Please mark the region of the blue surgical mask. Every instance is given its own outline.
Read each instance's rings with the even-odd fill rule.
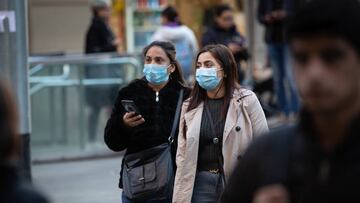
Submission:
[[[202,88],[208,91],[214,90],[219,84],[221,80],[222,79],[217,76],[217,71],[222,70],[215,67],[209,68],[202,68],[204,67],[196,69],[196,80]]]
[[[168,80],[169,79],[168,68],[170,65],[149,64],[145,64],[144,67],[143,72],[148,82],[155,85],[160,85],[166,83]]]

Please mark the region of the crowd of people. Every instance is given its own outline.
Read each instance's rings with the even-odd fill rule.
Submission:
[[[225,203],[242,202],[269,203],[304,202],[360,202],[357,190],[360,186],[360,160],[358,155],[360,148],[359,126],[360,108],[360,2],[356,0],[309,0],[295,8],[295,1],[285,0],[259,1],[259,21],[266,26],[266,42],[274,73],[274,82],[280,108],[285,117],[298,115],[299,119],[292,125],[269,130],[265,114],[255,93],[241,85],[239,66],[239,56],[247,58],[245,38],[234,27],[231,7],[224,5],[217,7],[215,14],[215,25],[204,34],[202,48],[198,51],[196,40],[191,30],[182,24],[175,9],[171,7],[163,11],[163,25],[154,36],[154,41],[143,49],[144,62],[143,77],[135,80],[119,91],[112,112],[105,129],[104,141],[113,152],[126,150],[121,167],[119,186],[122,190],[121,201],[125,203],[184,203],[221,202]],[[8,194],[4,202],[28,202],[20,198],[35,199],[39,202],[47,202],[42,196],[33,190],[22,187],[15,174],[15,166],[19,144],[16,135],[16,113],[5,85],[0,84],[0,128],[1,194]],[[185,40],[193,58],[194,82],[189,84],[184,77],[191,70],[182,61],[182,51],[178,52],[177,39]],[[184,33],[184,37],[178,37],[178,33]],[[170,34],[162,35],[163,31]]]

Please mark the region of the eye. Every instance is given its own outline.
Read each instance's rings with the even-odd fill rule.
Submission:
[[[310,57],[309,54],[298,52],[299,53],[294,53],[293,56],[294,61],[297,63],[301,64],[302,65],[306,65],[304,64],[308,63]]]
[[[214,63],[210,62],[206,63],[205,66],[206,68],[210,68],[214,66]]]
[[[161,57],[155,57],[154,61],[156,62],[154,63],[160,64],[164,61]]]
[[[149,62],[150,64],[152,60],[151,57],[146,57],[145,59],[145,63],[149,64]]]
[[[337,48],[330,48],[332,49],[328,49],[321,52],[320,55],[321,59],[326,63],[331,64],[339,62],[339,61],[345,57],[345,51],[341,50]]]

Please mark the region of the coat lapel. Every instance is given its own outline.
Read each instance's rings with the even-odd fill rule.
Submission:
[[[223,138],[223,142],[225,142],[225,141],[229,135],[232,129],[235,127],[237,120],[238,109],[236,103],[238,103],[237,101],[231,100],[228,111],[225,123]]]
[[[197,139],[199,139],[202,116],[203,110],[204,107],[202,102],[198,107],[190,111],[185,113],[184,116],[185,120],[185,124],[187,128],[190,131],[186,134],[190,135],[193,135],[197,137]],[[192,122],[194,120],[197,122]]]
[[[230,103],[226,119],[224,130],[223,139],[223,143],[225,142],[229,135],[231,131],[235,126],[237,122],[239,114],[242,112],[241,106],[243,106],[243,102],[242,100],[243,98],[248,96],[251,95],[251,92],[244,89],[238,89],[238,90],[234,92],[233,97]]]

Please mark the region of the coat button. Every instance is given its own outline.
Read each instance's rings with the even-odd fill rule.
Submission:
[[[240,126],[236,126],[235,130],[238,132],[242,129],[241,128]]]

